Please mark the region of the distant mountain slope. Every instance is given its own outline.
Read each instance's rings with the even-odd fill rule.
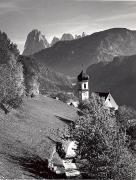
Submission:
[[[24,55],[30,55],[35,53],[41,50],[49,47],[49,44],[45,37],[41,32],[42,31],[40,31],[36,29],[35,29],[31,31],[28,35],[26,40],[24,49],[23,54]]]
[[[102,61],[107,62],[108,62],[112,61],[114,56],[125,55],[129,55],[136,54],[136,31],[132,31],[124,28],[113,28],[115,29],[111,29],[104,31],[95,33],[91,35],[78,39],[70,41],[59,42],[57,43],[52,47],[41,51],[33,55],[36,57],[39,62],[42,62],[56,71],[72,76],[76,76],[79,72],[81,69],[83,63],[84,67],[85,68],[86,68],[92,64],[97,63]]]
[[[19,58],[22,64],[23,64],[25,81],[26,86],[28,94],[29,93],[34,92],[34,95],[38,88],[40,92],[40,93],[44,94],[48,92],[65,91],[71,91],[72,89],[72,84],[68,78],[64,75],[60,73],[53,71],[49,68],[45,66],[42,62],[39,62],[35,59],[29,58],[31,57],[20,56]]]
[[[130,56],[122,57],[124,56],[119,57],[115,57],[113,61],[107,64],[102,62],[99,63],[91,66],[87,69],[87,73],[89,74],[90,78],[90,90],[93,91],[98,91],[105,92],[110,91],[118,104],[120,105],[124,105],[132,106],[136,108],[136,98],[135,100],[136,94],[136,55],[132,55],[134,56]]]

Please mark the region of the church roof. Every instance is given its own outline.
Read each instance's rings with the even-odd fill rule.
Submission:
[[[101,97],[105,98],[105,100],[106,100],[109,94],[109,92],[94,92],[97,94]]]
[[[88,74],[86,73],[82,70],[80,74],[78,76],[78,78],[77,76],[78,81],[82,81],[90,79],[89,78]]]

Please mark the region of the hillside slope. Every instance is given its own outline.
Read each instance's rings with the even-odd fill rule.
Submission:
[[[97,63],[102,61],[107,62],[108,62],[112,61],[114,56],[125,55],[131,55],[136,54],[136,31],[132,31],[124,28],[113,28],[115,29],[111,29],[100,32],[95,33],[91,35],[78,39],[70,41],[59,42],[57,43],[52,47],[41,51],[33,55],[35,56],[38,62],[42,62],[51,68],[58,72],[60,72],[66,74],[70,76],[75,76],[81,71],[82,65],[83,64],[85,69],[86,68],[92,64]]]
[[[19,179],[23,178],[27,179],[28,178],[32,179],[32,177],[37,178],[46,178],[44,175],[45,167],[43,167],[45,159],[49,158],[53,144],[51,142],[47,137],[48,136],[57,141],[59,138],[57,134],[57,129],[64,131],[67,126],[64,122],[56,117],[60,117],[66,119],[75,120],[77,116],[75,109],[61,102],[47,97],[42,96],[38,96],[32,99],[25,99],[24,103],[21,108],[12,111],[6,116],[0,109],[0,176],[9,179],[13,178]]]
[[[105,92],[110,91],[118,104],[121,105],[125,105],[132,106],[136,108],[135,94],[136,90],[136,55],[132,55],[134,56],[129,56],[123,57],[125,56],[115,57],[113,61],[107,64],[102,62],[91,66],[87,69],[87,73],[89,74],[90,78],[90,90],[93,91],[98,91]]]
[[[34,92],[38,89],[41,94],[45,94],[49,92],[64,91],[71,91],[72,89],[72,84],[70,80],[64,75],[60,73],[54,71],[47,67],[44,63],[40,62],[39,62],[35,59],[29,57],[21,56],[20,55],[19,59],[23,65],[24,71],[25,84],[26,86],[27,92]]]

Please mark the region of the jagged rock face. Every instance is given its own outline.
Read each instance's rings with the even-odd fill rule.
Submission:
[[[49,44],[44,35],[38,30],[33,30],[28,34],[24,49],[23,55],[31,55],[39,51],[41,51],[41,50],[49,47]]]
[[[82,34],[82,37],[88,36],[87,35],[84,31]]]
[[[56,37],[54,37],[51,43],[51,47],[52,46],[58,42],[60,41],[60,39]]]
[[[87,73],[90,77],[89,83],[90,85],[90,91],[93,92],[110,92],[117,103],[119,105],[124,105],[131,106],[135,108],[136,108],[135,94],[136,90],[136,55],[132,55],[134,56],[123,56],[115,57],[113,61],[107,64],[107,63],[102,62],[92,65],[87,69]]]
[[[75,37],[71,34],[63,34],[60,40],[58,37],[54,37],[51,43],[51,47],[52,46],[58,42],[61,41],[70,41],[75,39],[79,39],[86,36],[86,33],[84,32],[83,31],[82,35],[75,35]]]
[[[79,39],[75,39],[74,41],[63,41],[59,42],[54,46],[49,49],[43,50],[43,51],[36,54],[34,54],[34,57],[38,59],[40,61],[44,61],[47,66],[53,69],[58,72],[60,72],[66,74],[70,76],[77,76],[81,70],[83,63],[84,69],[88,67],[93,64],[100,62],[111,62],[115,56],[126,55],[131,55],[136,54],[136,31],[132,31],[124,28],[113,28],[115,29],[111,29],[104,31],[95,33]]]
[[[74,40],[74,38],[72,34],[63,34],[61,40],[62,41],[69,41]]]
[[[80,35],[75,35],[75,39],[79,39],[83,37]]]
[[[80,35],[75,35],[75,39],[79,39],[88,35],[84,32]]]

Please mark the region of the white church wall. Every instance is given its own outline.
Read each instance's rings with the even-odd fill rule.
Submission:
[[[74,156],[76,156],[77,142],[75,141],[69,141],[68,144],[68,146],[66,150],[66,158],[76,157]]]
[[[112,94],[109,94],[105,102],[105,106],[111,108],[115,108],[116,111],[118,108],[118,106],[115,101],[111,95]]]
[[[82,92],[82,100],[85,101],[83,100],[88,100],[89,98],[89,91],[84,91],[86,92]]]
[[[83,89],[88,89],[88,82],[82,82],[81,88]],[[86,88],[85,87],[86,85]]]

